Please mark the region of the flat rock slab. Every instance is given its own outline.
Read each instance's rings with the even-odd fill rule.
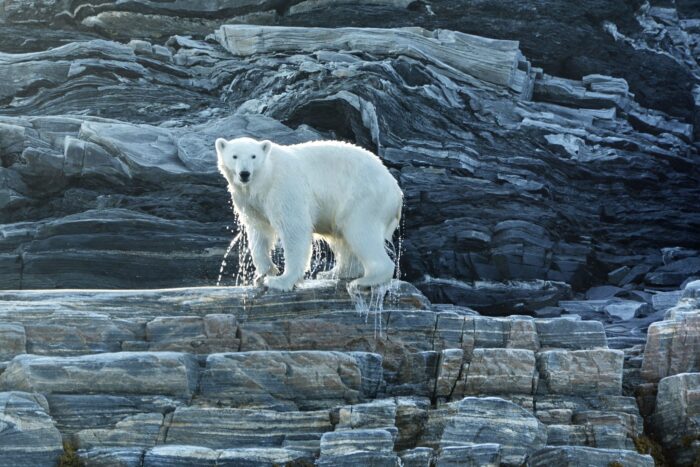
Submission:
[[[393,452],[394,443],[390,431],[379,429],[354,429],[352,430],[337,431],[325,433],[321,438],[320,449],[321,461],[325,457],[341,456],[360,451],[383,452]]]
[[[33,355],[21,355],[13,359],[0,377],[0,387],[7,389],[31,391],[47,394],[57,393],[66,394],[144,394],[163,395],[189,399],[197,387],[198,367],[197,362],[191,355],[172,352],[120,352],[98,354],[75,357],[45,357]]]
[[[562,446],[560,447],[548,447],[531,455],[527,463],[528,467],[550,467],[554,466],[569,467],[603,466],[640,467],[652,467],[655,465],[652,457],[648,455],[643,455],[633,451],[626,450],[604,449],[596,449],[588,447],[576,446]]]
[[[79,450],[77,453],[81,460],[87,465],[94,467],[141,467],[145,449],[139,448],[97,448],[99,449]]]
[[[270,467],[304,462],[313,463],[313,458],[302,452],[277,448],[226,449],[216,450],[196,446],[184,445],[173,445],[171,446],[158,446],[147,451],[143,459],[143,467],[189,467],[195,465],[199,466],[226,467]]]
[[[537,356],[537,363],[540,379],[538,390],[544,393],[586,396],[593,396],[603,394],[620,395],[622,388],[622,376],[624,355],[622,351],[607,349],[569,351],[555,350],[540,352]]]
[[[535,353],[531,350],[521,349],[475,349],[470,362],[464,365],[463,371],[464,377],[464,395],[471,395],[487,394],[491,395],[504,394],[534,394],[537,382]]]
[[[55,465],[63,452],[61,435],[56,427],[54,422],[48,413],[48,403],[43,396],[29,393],[12,391],[13,392],[0,392],[0,462],[4,465],[22,467],[33,467],[43,465]]]
[[[285,447],[289,444],[315,446],[313,451],[318,452],[322,433],[334,430],[329,410],[300,412],[296,411],[283,412],[268,410],[254,410],[204,407],[182,407],[175,411],[169,426],[165,443],[170,444],[180,444],[189,443],[215,449],[265,447]]]
[[[109,430],[115,428],[120,421],[142,414],[155,414],[161,419],[185,403],[182,399],[157,395],[123,395],[101,394],[49,394],[46,396],[50,408],[50,412],[62,434],[71,435],[83,430]]]
[[[120,290],[49,290],[0,291],[1,317],[3,321],[12,316],[21,319],[22,315],[44,311],[72,310],[73,312],[103,310],[113,318],[154,318],[160,316],[204,316],[210,314],[233,314],[240,320],[250,321],[271,320],[286,318],[297,318],[334,310],[355,310],[356,303],[346,290],[346,283],[329,280],[312,280],[304,282],[293,291],[282,292],[256,287],[199,287],[164,289]],[[407,282],[395,281],[389,289],[381,305],[387,309],[426,309],[430,304],[420,291]]]
[[[435,465],[437,467],[497,467],[501,465],[500,452],[500,445],[492,443],[486,443],[484,444],[476,444],[469,446],[462,446],[448,447],[440,449]]]
[[[475,444],[500,444],[501,462],[510,465],[521,465],[525,460],[527,455],[544,447],[547,439],[546,427],[530,412],[512,402],[493,397],[480,398],[466,397],[460,401],[449,404],[444,408],[431,411],[419,445],[444,448],[459,446],[471,446]]]
[[[393,56],[402,54],[417,59],[429,59],[438,66],[452,68],[479,79],[521,92],[531,85],[528,74],[518,68],[519,61],[524,60],[517,41],[496,40],[450,31],[437,30],[432,32],[419,28],[380,29],[376,28],[307,28],[239,25],[224,25],[216,33],[217,40],[235,56],[248,56],[261,53],[296,52],[310,53],[319,50],[338,50],[342,51],[361,50],[367,53]]]
[[[208,357],[201,380],[199,397],[211,403],[223,403],[242,408],[250,407],[273,408],[280,410],[310,410],[355,403],[371,395],[363,393],[363,371],[370,373],[381,373],[381,357],[368,359],[363,358],[374,354],[358,352],[353,355],[338,352],[316,351],[263,351],[234,353],[213,354]],[[367,368],[367,362],[373,362],[374,367]]]
[[[570,285],[564,282],[540,280],[499,282],[493,281],[477,281],[471,283],[449,280],[427,278],[421,281],[416,282],[417,287],[435,302],[458,303],[490,316],[508,316],[514,314],[514,310],[533,313],[537,310],[544,307],[556,305],[561,301],[568,299],[572,293]]]

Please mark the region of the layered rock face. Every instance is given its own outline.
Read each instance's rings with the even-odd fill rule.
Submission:
[[[678,264],[664,264],[657,248],[666,246],[697,247],[700,215],[691,200],[698,197],[697,147],[694,142],[692,76],[697,71],[694,21],[667,8],[591,5],[591,16],[577,7],[568,12],[582,17],[576,35],[556,34],[568,41],[588,31],[598,47],[588,63],[564,55],[556,41],[535,40],[520,27],[505,37],[508,16],[541,15],[528,29],[549,31],[562,8],[513,11],[483,1],[460,12],[453,3],[345,2],[331,7],[323,2],[260,2],[136,2],[74,6],[65,2],[8,1],[2,11],[0,113],[1,194],[0,283],[5,288],[80,287],[154,287],[215,284],[226,248],[238,228],[232,218],[223,179],[215,173],[212,142],[216,137],[253,136],[287,144],[327,137],[349,140],[378,152],[397,177],[406,195],[400,270],[435,301],[456,303],[502,313],[531,312],[546,305],[496,298],[481,306],[474,297],[473,281],[535,280],[564,281],[579,290],[626,268],[631,275],[624,283],[676,288],[689,276],[700,274],[698,255]],[[652,98],[650,77],[672,76],[679,75],[675,87],[658,85]],[[630,73],[618,73],[621,65],[599,57],[605,50],[621,54]],[[240,266],[235,249],[222,273],[228,282]],[[674,37],[672,43],[651,40],[653,30]],[[352,24],[345,12],[363,10]],[[494,39],[466,34],[459,30],[499,37]],[[648,70],[637,69],[642,56]]]
[[[0,451],[11,456],[30,449],[33,465],[51,465],[61,453],[61,435],[87,465],[268,465],[313,462],[323,465],[506,465],[541,465],[554,459],[571,466],[591,456],[624,465],[654,465],[650,457],[635,452],[634,442],[644,428],[634,398],[623,395],[623,351],[608,348],[602,323],[571,318],[485,317],[465,309],[434,306],[410,284],[396,282],[381,302],[381,310],[358,312],[340,283],[313,281],[293,293],[261,295],[256,288],[205,288],[140,291],[16,291],[0,295],[1,320],[25,339],[6,355],[0,379],[1,394],[9,401],[2,418],[12,429],[0,433]]]
[[[700,15],[696,2],[566,1],[249,0],[88,2],[0,0],[0,290],[0,442],[0,459],[10,465],[52,465],[75,456],[90,466],[293,465],[472,466],[693,465],[700,459],[699,385],[700,359],[700,237],[698,142],[700,123]],[[252,271],[243,236],[232,214],[226,186],[215,166],[214,139],[243,136],[291,144],[324,138],[343,139],[377,152],[406,193],[403,222],[395,243],[399,277],[386,296],[349,296],[343,282],[307,281],[293,292],[280,294],[253,287],[219,287],[249,283]],[[332,265],[323,245],[316,246],[310,277]]]

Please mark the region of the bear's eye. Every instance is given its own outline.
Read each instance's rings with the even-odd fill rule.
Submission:
[[[237,159],[237,155],[233,155],[233,157],[232,155],[233,159]]]
[[[251,158],[254,159],[256,158],[256,155],[251,155]]]

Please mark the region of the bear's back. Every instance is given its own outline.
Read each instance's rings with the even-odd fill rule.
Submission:
[[[368,176],[372,177],[376,175],[391,176],[379,157],[364,148],[346,142],[329,140],[324,140],[298,144],[284,147],[302,160],[302,164],[306,167],[310,166],[319,168],[324,176],[335,178],[335,176],[347,178],[356,175]]]
[[[289,157],[288,161],[292,166],[287,165],[289,172],[295,174],[295,179],[302,177],[306,180],[306,184],[313,193],[318,203],[333,205],[343,205],[360,197],[374,199],[388,198],[388,202],[400,202],[402,194],[397,182],[379,158],[371,152],[350,143],[325,140],[280,147],[282,151],[281,157]]]

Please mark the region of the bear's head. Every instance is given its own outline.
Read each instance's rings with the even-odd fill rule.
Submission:
[[[262,167],[272,148],[272,144],[269,140],[259,141],[251,138],[243,137],[228,141],[222,138],[217,139],[215,143],[219,170],[231,185],[240,187],[248,185],[254,182]]]

